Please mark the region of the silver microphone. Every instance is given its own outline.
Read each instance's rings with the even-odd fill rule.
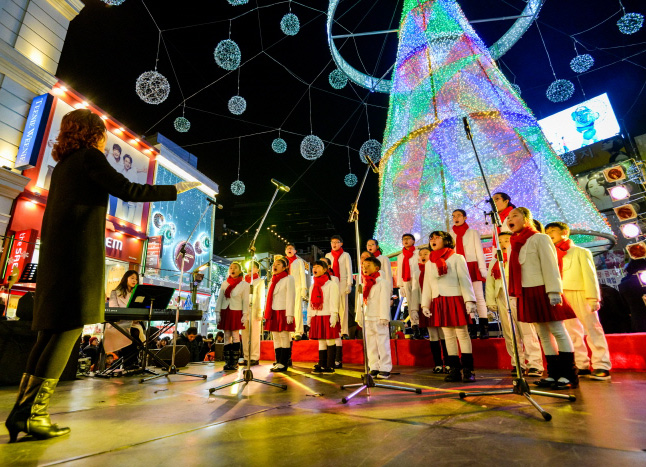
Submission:
[[[286,185],[275,179],[271,179],[271,183],[275,185],[278,189],[285,192],[289,192],[290,191],[290,187]]]

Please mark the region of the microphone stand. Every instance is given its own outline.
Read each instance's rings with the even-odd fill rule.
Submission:
[[[215,391],[241,383],[245,383],[254,382],[280,388],[286,391],[287,385],[275,383],[255,378],[251,369],[251,354],[253,334],[253,324],[252,311],[250,308],[248,315],[248,319],[247,323],[249,331],[247,362],[246,368],[243,371],[243,377],[222,385],[209,389],[209,394],[213,394]],[[279,191],[282,189],[287,192],[290,189],[281,184],[276,184],[276,188],[274,193],[266,210],[258,228],[257,229],[248,249],[251,253],[251,265],[256,259],[256,252],[255,243],[267,216]],[[252,284],[250,293],[254,292]]]
[[[356,390],[347,396],[342,398],[342,403],[347,403],[365,389],[370,397],[370,388],[380,388],[410,392],[421,394],[422,392],[420,388],[411,388],[396,386],[388,384],[376,383],[369,370],[368,364],[366,334],[365,322],[364,303],[362,297],[361,262],[361,247],[359,231],[359,218],[358,203],[368,175],[371,169],[375,172],[379,172],[372,161],[368,158],[369,165],[366,170],[354,203],[352,205],[348,222],[354,223],[355,231],[355,237],[358,273],[358,278],[355,295],[355,308],[359,302],[362,311],[361,318],[363,351],[364,361],[364,373],[361,377],[363,383],[357,383],[340,386],[342,389],[358,387]]]
[[[577,401],[574,395],[552,393],[543,391],[531,390],[527,382],[522,375],[522,368],[520,362],[514,320],[511,309],[511,306],[503,259],[503,254],[498,235],[498,229],[502,224],[490,190],[488,184],[471,132],[467,117],[463,117],[463,121],[467,138],[471,143],[481,174],[488,197],[488,202],[490,205],[491,212],[485,214],[491,217],[493,228],[493,237],[496,247],[496,259],[501,274],[502,286],[506,304],[508,316],[511,328],[511,332],[517,376],[512,382],[513,387],[509,389],[505,389],[479,392],[459,392],[460,400],[468,397],[513,394],[521,395],[525,397],[539,412],[546,421],[552,420],[552,415],[546,411],[532,398],[532,394],[568,400],[569,402]]]

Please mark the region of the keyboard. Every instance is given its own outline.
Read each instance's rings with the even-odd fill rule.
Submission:
[[[124,320],[149,320],[149,310],[146,308],[133,308],[111,307],[105,307],[105,321],[108,322]],[[151,321],[175,321],[176,313],[176,309],[153,309],[151,317]],[[184,310],[180,309],[179,318],[179,322],[192,321],[199,321],[202,317],[202,310]]]

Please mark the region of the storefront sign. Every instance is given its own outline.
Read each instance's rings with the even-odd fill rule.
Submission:
[[[53,101],[53,96],[49,94],[44,94],[33,99],[19,148],[15,164],[15,168],[21,170],[27,169],[35,166],[37,162],[39,151],[47,125],[47,121]]]
[[[140,263],[143,250],[143,240],[138,238],[125,235],[121,233],[108,230],[106,230],[106,237],[105,242],[106,252],[106,257],[132,263]]]
[[[18,275],[22,274],[24,266],[31,261],[35,248],[35,244],[38,234],[36,230],[32,229],[22,230],[23,231],[16,232],[14,240],[8,260],[7,270],[5,276],[5,282],[9,279],[14,269],[17,269]]]
[[[146,268],[161,269],[161,261],[163,249],[163,243],[162,236],[150,236],[148,242],[146,261]]]

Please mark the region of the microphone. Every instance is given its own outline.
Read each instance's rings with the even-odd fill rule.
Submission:
[[[463,122],[466,133],[469,140],[472,140],[472,136],[470,126],[468,122],[466,115],[464,118],[463,116]]]
[[[223,207],[221,204],[217,204],[216,200],[207,196],[206,199],[208,203],[213,205],[216,206],[217,209],[223,209]]]
[[[271,179],[271,183],[275,185],[279,190],[286,192],[286,193],[290,191],[290,187],[286,185],[275,179]]]

